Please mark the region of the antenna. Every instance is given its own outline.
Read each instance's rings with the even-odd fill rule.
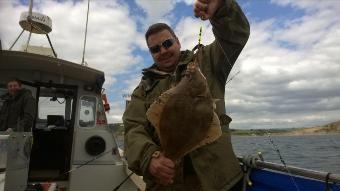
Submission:
[[[29,9],[29,17],[33,16],[32,15],[33,4],[33,0],[30,0]]]
[[[42,13],[32,12],[33,6],[33,0],[30,0],[29,9],[29,10],[30,11],[21,13],[19,23],[23,30],[21,32],[9,49],[10,50],[12,49],[25,30],[29,32],[29,36],[26,43],[26,47],[24,51],[28,52],[27,51],[27,47],[28,48],[32,33],[39,34],[45,34],[48,40],[50,46],[52,50],[55,57],[57,57],[57,55],[54,49],[50,39],[48,33],[52,31],[52,20],[46,15],[40,14]]]
[[[87,15],[86,23],[85,34],[84,42],[83,53],[81,65],[83,65],[87,66],[87,64],[84,60],[85,52],[86,43],[87,35],[88,23],[89,9],[90,4],[90,0],[88,0],[88,4]]]

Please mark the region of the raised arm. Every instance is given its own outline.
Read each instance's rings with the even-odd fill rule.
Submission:
[[[221,82],[225,82],[227,79],[230,71],[236,60],[246,43],[249,37],[250,31],[250,27],[247,19],[243,12],[235,0],[198,0],[195,2],[194,9],[195,15],[200,17],[203,21],[209,19],[213,27],[213,32],[215,37],[215,41],[211,44],[206,47],[206,53],[214,73],[219,76]],[[202,10],[206,10],[205,12]]]

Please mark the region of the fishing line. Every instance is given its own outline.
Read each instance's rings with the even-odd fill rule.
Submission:
[[[198,45],[201,45],[202,31],[202,24],[200,27],[198,38]]]
[[[222,52],[224,55],[224,60],[223,62],[228,64],[230,67],[230,71],[232,70],[233,66],[231,63],[229,58],[227,54],[220,43],[218,39],[218,37],[214,37],[216,38],[216,42],[220,48]],[[195,51],[195,48],[201,46],[202,38],[202,24],[200,27],[198,38],[198,44],[194,49]],[[239,70],[230,78],[228,79],[225,85],[225,86],[235,78],[241,71]]]
[[[297,191],[301,191],[300,190],[295,180],[290,171],[287,167],[286,162],[284,160],[278,147],[275,143],[271,137],[269,132],[266,131],[266,135],[268,136],[269,140],[277,154],[278,154],[280,160],[284,167],[291,179]]]
[[[84,163],[79,165],[72,169],[66,172],[65,174],[76,171],[77,170],[80,168],[81,168],[86,165],[104,156],[112,151],[110,148],[108,151],[104,152],[88,161]],[[111,148],[114,149],[114,148],[115,147]]]
[[[104,152],[88,161],[75,167],[74,168],[59,175],[60,176],[66,175],[71,173],[72,172],[73,172],[80,169],[81,168],[94,161],[104,156],[112,151],[115,147],[112,147],[112,149],[110,149],[105,152]],[[46,182],[54,182],[52,181],[56,182],[55,181],[54,179],[50,179],[45,181]]]
[[[131,172],[120,184],[113,189],[113,191],[118,191],[123,184],[135,173],[133,172]]]
[[[279,157],[281,162],[289,175],[297,191],[301,191],[300,190],[292,174],[287,167],[286,163],[284,160],[278,147],[275,143],[271,137],[269,132],[266,132],[266,133],[269,138],[270,142],[273,146]],[[216,37],[216,42],[220,48],[223,53],[225,57],[224,59],[224,63],[227,63],[230,67],[230,71],[231,71],[233,67],[233,63],[232,65],[231,62],[228,56],[228,55],[223,48],[218,39],[218,37]],[[239,70],[227,80],[225,86],[235,78],[241,71]],[[198,45],[202,44],[201,43],[202,29],[202,25],[200,28],[198,39]]]
[[[234,74],[226,83],[227,84],[235,78],[240,72],[240,70]]]
[[[219,46],[223,53],[225,57],[224,59],[224,63],[228,63],[228,64],[230,67],[230,71],[232,70],[233,66],[231,63],[229,58],[227,54],[220,43],[217,39],[219,37],[216,37],[216,42]],[[226,82],[225,86],[237,76],[241,71],[239,70]]]

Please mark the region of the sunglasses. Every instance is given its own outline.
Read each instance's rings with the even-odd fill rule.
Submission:
[[[162,46],[166,49],[170,48],[175,42],[175,39],[171,38],[169,39],[168,39],[164,41],[160,44],[149,47],[150,52],[153,54],[155,54],[161,51],[161,46]]]

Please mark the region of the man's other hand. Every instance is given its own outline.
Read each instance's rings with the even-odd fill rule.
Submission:
[[[211,18],[212,18],[216,11],[221,5],[222,4],[222,0],[195,0],[194,7],[194,12],[195,16],[201,18],[201,20],[207,20]]]
[[[173,178],[175,174],[175,163],[171,160],[169,158],[165,157],[163,153],[160,153],[160,154],[157,158],[153,157],[150,162],[148,169],[149,173],[154,177],[156,182],[159,184],[164,185],[168,185],[173,183]]]

